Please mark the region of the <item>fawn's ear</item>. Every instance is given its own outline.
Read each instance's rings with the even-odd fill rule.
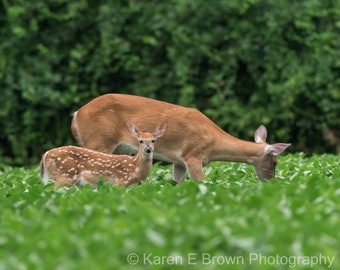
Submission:
[[[167,128],[168,124],[168,122],[166,121],[162,122],[156,129],[156,131],[154,135],[155,135],[155,138],[159,138],[159,137],[163,136]]]
[[[254,137],[255,142],[259,143],[260,142],[266,142],[267,135],[267,131],[264,125],[260,125],[262,126],[259,126],[255,132]]]
[[[127,124],[128,128],[130,132],[133,137],[137,137],[137,134],[139,131],[132,123],[128,121]]]

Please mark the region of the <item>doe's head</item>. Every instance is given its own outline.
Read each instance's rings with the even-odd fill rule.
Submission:
[[[260,143],[264,144],[264,152],[262,156],[257,160],[253,163],[257,176],[262,180],[267,180],[275,177],[275,171],[277,163],[277,158],[276,156],[283,152],[287,148],[292,144],[282,143],[268,144],[266,143],[267,133],[267,129],[262,125],[255,131],[254,138],[256,143]]]

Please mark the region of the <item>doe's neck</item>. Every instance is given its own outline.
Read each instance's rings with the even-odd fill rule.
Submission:
[[[254,164],[254,162],[264,154],[264,149],[267,143],[258,143],[239,139],[227,133],[222,131],[217,137],[214,145],[213,150],[210,154],[210,161],[223,161],[238,162],[242,162],[250,164]]]

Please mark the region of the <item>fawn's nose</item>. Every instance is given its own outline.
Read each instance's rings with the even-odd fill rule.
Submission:
[[[145,150],[145,153],[149,154],[152,153],[152,148],[151,147],[147,147]]]

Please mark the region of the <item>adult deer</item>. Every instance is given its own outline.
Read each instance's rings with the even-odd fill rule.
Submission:
[[[54,189],[56,189],[61,185],[69,186],[73,184],[83,185],[87,183],[95,187],[100,176],[104,180],[119,186],[121,185],[128,186],[135,183],[139,183],[145,180],[150,172],[152,165],[155,140],[163,135],[167,128],[167,122],[165,121],[157,127],[154,134],[139,131],[134,125],[128,122],[128,127],[131,137],[139,143],[139,150],[136,156],[118,155],[107,154],[89,149],[73,146],[66,146],[53,149],[46,152],[43,156],[40,163],[41,169],[41,177],[46,185],[50,175],[55,181]]]
[[[127,153],[137,146],[123,127],[128,118],[146,131],[152,129],[161,121],[168,120],[168,130],[164,137],[158,140],[154,158],[168,162],[173,163],[173,177],[176,182],[180,182],[184,179],[187,169],[191,178],[197,180],[206,180],[202,167],[212,161],[220,161],[243,162],[253,165],[259,178],[263,180],[275,177],[275,169],[277,161],[276,156],[285,150],[291,144],[279,143],[270,145],[266,143],[267,131],[265,127],[261,125],[255,132],[255,142],[245,141],[232,136],[221,129],[202,113],[195,109],[180,106],[148,98],[122,94],[108,94],[97,97],[82,107],[74,114],[71,126],[72,132],[79,144],[84,147],[107,153],[115,152]]]

